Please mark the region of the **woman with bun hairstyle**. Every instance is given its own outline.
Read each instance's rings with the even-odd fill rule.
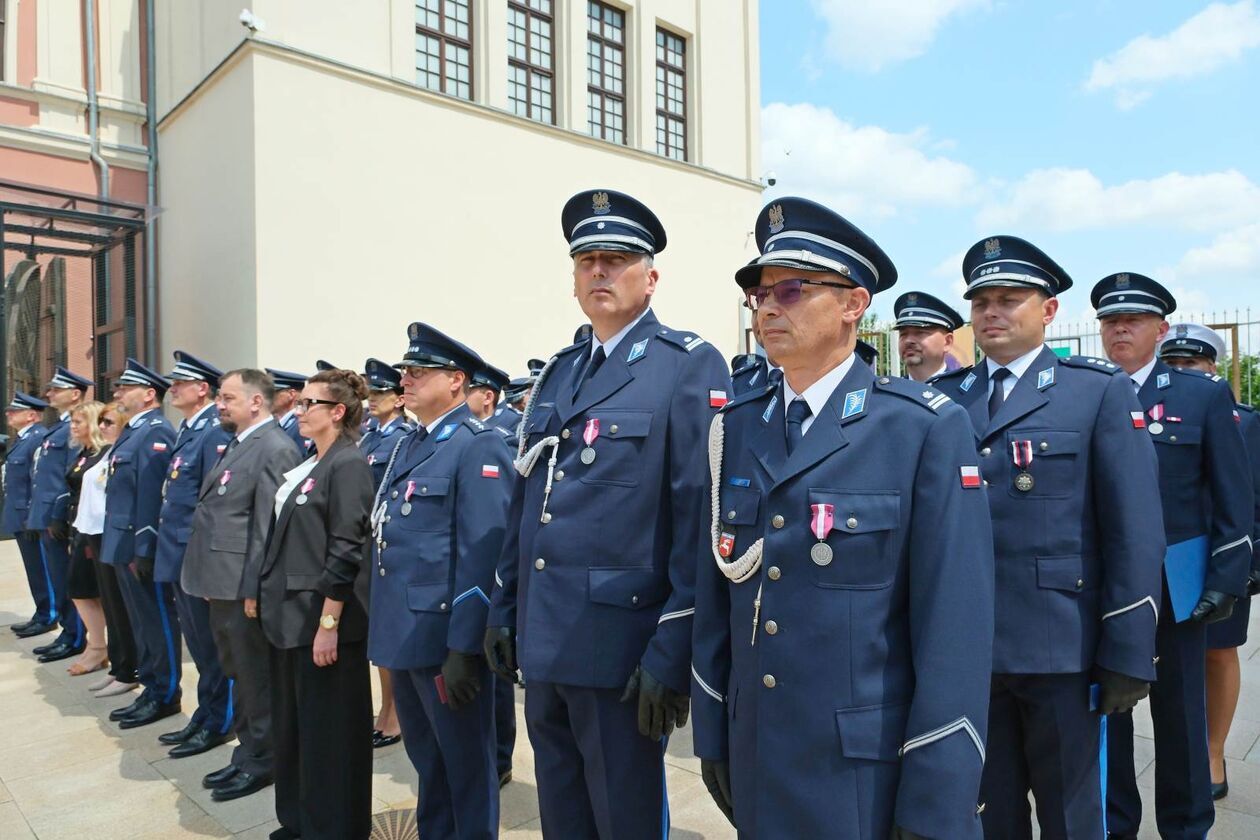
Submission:
[[[353,840],[369,837],[371,814],[372,749],[371,730],[372,703],[366,644],[367,557],[374,486],[371,468],[355,445],[368,389],[359,373],[330,368],[308,379],[296,406],[301,435],[313,442],[314,455],[289,472],[276,495],[274,517],[260,576],[258,613],[271,649],[270,659],[276,812],[281,827],[270,835],[273,840],[287,838]]]

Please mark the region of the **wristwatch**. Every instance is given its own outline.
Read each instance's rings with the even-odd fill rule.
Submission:
[[[320,625],[323,629],[330,630],[336,630],[339,624],[339,618],[327,613],[320,620]]]

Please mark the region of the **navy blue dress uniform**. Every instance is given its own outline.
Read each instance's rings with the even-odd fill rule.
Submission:
[[[465,402],[426,427],[421,426],[398,438],[374,507],[375,546],[370,611],[368,653],[373,663],[390,669],[405,748],[421,779],[417,819],[421,837],[486,838],[497,836],[499,814],[498,781],[495,765],[494,697],[490,672],[479,656],[514,478],[510,453],[499,430],[476,419]],[[409,326],[410,345],[398,367],[428,367],[461,370],[470,375],[485,364],[473,350],[423,323]],[[445,691],[444,665],[450,660],[475,656],[480,690],[470,703],[452,709]]]
[[[117,384],[154,388],[160,405],[129,418],[109,454],[105,520],[101,550],[101,561],[114,567],[133,630],[137,649],[139,678],[144,691],[131,707],[134,713],[146,712],[143,717],[178,712],[181,693],[181,639],[172,586],[154,579],[163,485],[167,478],[175,438],[174,429],[161,412],[160,402],[169,386],[169,381],[130,357]],[[123,726],[127,726],[127,716],[121,716]]]
[[[181,634],[198,670],[197,707],[185,732],[190,738],[203,730],[218,738],[227,736],[233,725],[232,682],[223,672],[211,627],[208,601],[203,598],[189,595],[180,584],[182,566],[203,479],[226,450],[233,436],[221,427],[217,407],[210,401],[196,416],[181,421],[171,448],[169,468],[164,479],[156,547],[154,580],[170,587],[173,593]],[[216,390],[223,371],[183,351],[174,351],[175,364],[167,378],[174,380],[206,382]]]
[[[301,436],[296,411],[291,410],[276,420],[281,428],[293,440],[299,451],[300,456],[304,459],[312,454],[313,443]],[[272,376],[276,390],[292,389],[300,392],[304,387],[308,377],[302,374],[270,368],[265,368],[266,372]]]
[[[24,626],[32,630],[42,628],[41,633],[51,629],[61,618],[56,592],[41,544],[40,535],[26,530],[33,494],[32,472],[37,453],[41,451],[47,428],[37,421],[11,437],[4,468],[4,502],[0,525],[0,531],[13,535],[18,546],[35,609],[33,616]],[[17,411],[31,410],[41,412],[48,408],[48,404],[39,398],[17,391],[7,409]]]
[[[976,809],[983,761],[992,633],[993,585],[992,544],[967,416],[938,391],[897,377],[879,377],[853,353],[820,383],[832,389],[802,437],[795,406],[785,413],[787,385],[780,379],[751,389],[724,408],[709,437],[710,482],[703,495],[710,520],[698,548],[693,679],[696,754],[707,761],[728,763],[735,824],[742,838],[889,837],[895,826],[929,837],[978,838],[982,832]],[[812,202],[786,197],[763,209],[755,224],[761,258],[735,275],[742,288],[759,285],[762,265],[838,273],[874,293],[895,283],[896,269],[878,246],[843,218]]]
[[[1165,553],[1155,457],[1131,383],[1114,364],[1090,357],[1060,358],[1045,345],[1001,368],[991,360],[934,378],[930,383],[962,405],[970,415],[992,519],[996,576],[996,615],[988,751],[981,792],[986,837],[1030,837],[1029,791],[1034,793],[1042,838],[1098,837],[1103,830],[1099,716],[1090,708],[1091,682],[1098,682],[1103,703],[1140,694],[1155,674],[1155,630],[1160,601],[1159,564]],[[968,298],[987,286],[1031,287],[1053,297],[1070,287],[1072,278],[1040,249],[1016,237],[1000,236],[976,243],[962,262]],[[1017,377],[990,417],[990,393],[1011,375]],[[991,380],[992,369],[1008,371]]]
[[[620,701],[642,674],[681,696],[689,693],[696,543],[708,524],[697,502],[704,488],[704,437],[715,410],[727,400],[728,372],[720,353],[696,334],[663,326],[649,308],[606,347],[593,335],[556,353],[541,376],[523,420],[519,483],[515,491],[490,621],[493,628],[516,628],[516,656],[526,682],[525,715],[536,763],[543,832],[550,837],[646,838],[669,833],[662,743],[640,734],[636,703]],[[600,190],[581,193],[566,203],[561,220],[572,255],[587,250],[620,250],[650,254],[664,250],[667,237],[654,213],[628,195]]]
[[[375,487],[380,487],[389,458],[400,437],[413,429],[403,414],[384,425],[374,424],[360,439],[359,448],[372,468]],[[364,377],[370,390],[377,391],[389,390],[401,395],[401,373],[380,359],[370,358],[366,361]]]
[[[85,630],[66,588],[70,559],[69,529],[66,519],[71,496],[66,477],[69,464],[80,448],[71,438],[69,412],[65,412],[48,428],[33,466],[31,503],[26,528],[40,533],[40,542],[57,601],[57,609],[62,628],[61,640],[77,651],[85,645]],[[93,386],[91,381],[58,365],[48,385],[50,389],[76,389],[84,393]],[[63,530],[60,534],[51,529],[56,525]]]
[[[1167,548],[1156,650],[1159,660],[1149,702],[1154,726],[1156,823],[1163,838],[1203,838],[1214,822],[1207,742],[1205,693],[1206,625],[1211,604],[1194,616],[1202,597],[1223,599],[1225,615],[1232,599],[1245,597],[1252,560],[1252,535],[1255,524],[1252,476],[1242,465],[1249,464],[1231,389],[1217,377],[1193,370],[1179,371],[1154,356],[1143,368],[1130,374],[1159,463],[1159,487]],[[1134,764],[1132,714],[1114,714],[1108,721],[1108,767],[1107,824],[1109,833],[1118,838],[1136,837],[1142,816]],[[1096,284],[1090,297],[1100,319],[1131,314],[1149,314],[1162,319],[1177,308],[1173,296],[1154,279],[1132,272],[1109,275]]]
[[[764,387],[767,383],[769,365],[765,356],[755,353],[747,353],[733,356],[730,363],[730,388],[732,398],[739,396],[754,388]]]

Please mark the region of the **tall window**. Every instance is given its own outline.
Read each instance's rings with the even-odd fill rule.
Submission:
[[[471,0],[417,0],[415,48],[416,52],[416,83],[423,87],[465,99],[472,99],[471,36]]]
[[[678,160],[686,160],[687,155],[686,132],[686,84],[685,53],[686,43],[683,38],[659,27],[656,32],[656,129],[657,153]]]
[[[554,21],[552,0],[508,0],[508,70],[509,100],[514,113],[543,122],[554,124],[553,91],[554,82],[553,49],[553,35]]]
[[[625,14],[619,10],[595,0],[588,1],[588,117],[589,131],[592,136],[625,145]]]

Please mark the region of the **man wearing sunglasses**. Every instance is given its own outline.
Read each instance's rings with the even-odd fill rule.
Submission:
[[[768,355],[782,370],[782,379],[754,388],[725,407],[708,438],[711,475],[704,507],[712,511],[711,528],[698,545],[693,682],[696,751],[709,792],[743,837],[979,838],[978,795],[983,760],[992,631],[992,549],[987,512],[966,415],[938,391],[904,379],[879,376],[855,354],[859,324],[874,294],[895,284],[896,268],[878,245],[840,215],[804,198],[782,198],[763,208],[754,225],[761,257],[735,273]]]
[[[659,836],[668,830],[662,739],[687,720],[695,549],[709,522],[697,503],[705,485],[704,437],[716,408],[727,400],[727,368],[719,353],[697,335],[661,325],[650,308],[660,277],[653,258],[666,247],[666,232],[652,210],[626,194],[600,189],[581,192],[567,202],[560,218],[573,265],[574,295],[592,327],[591,335],[560,351],[548,364],[523,420],[519,472],[487,633],[486,653],[493,668],[510,679],[519,666],[526,680],[525,717],[535,756],[543,833],[552,838],[635,838]]]
[[[997,590],[988,751],[982,786],[986,836],[1005,838],[1031,836],[1030,789],[1043,838],[1100,837],[1103,830],[1099,749],[1102,714],[1129,710],[1145,695],[1155,674],[1155,632],[1161,594],[1160,569],[1164,548],[1156,457],[1131,380],[1107,360],[1077,356],[1061,358],[1045,343],[1045,330],[1058,311],[1058,295],[1073,285],[1067,273],[1037,246],[1005,234],[984,239],[967,250],[962,267],[976,338],[986,357],[980,364],[944,375],[932,383],[968,409],[993,524]]]

